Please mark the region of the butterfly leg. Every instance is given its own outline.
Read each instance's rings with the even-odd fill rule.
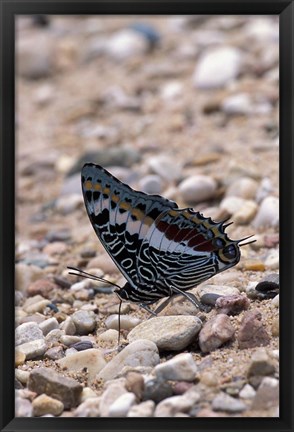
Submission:
[[[196,298],[194,294],[183,291],[175,287],[171,286],[169,286],[170,290],[175,293],[177,294],[181,294],[185,297],[197,308],[202,311],[208,312],[212,309],[204,305]]]
[[[142,303],[140,303],[139,306],[140,307],[148,312],[153,316],[156,316],[157,314],[155,310],[155,312],[150,309],[146,304]]]

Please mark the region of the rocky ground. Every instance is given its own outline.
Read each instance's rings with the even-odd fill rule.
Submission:
[[[278,19],[274,17],[229,16],[133,17],[56,17],[20,18],[17,27],[17,97],[16,332],[15,382],[16,383],[16,416],[109,417],[251,417],[278,416],[279,356],[279,224],[278,59]],[[123,286],[124,279],[97,239],[85,211],[80,186],[80,170],[85,161],[98,163],[135,189],[160,194],[176,201],[180,207],[191,207],[218,221],[228,216],[235,223],[226,229],[230,237],[236,239],[254,234],[257,241],[242,248],[242,258],[236,266],[212,278],[192,291],[202,302],[212,307],[210,312],[200,312],[184,298],[178,296],[156,317],[148,320],[148,313],[131,303],[123,303],[121,319],[121,346],[118,351],[118,300],[110,284],[83,279],[68,274],[67,266],[76,266]]]

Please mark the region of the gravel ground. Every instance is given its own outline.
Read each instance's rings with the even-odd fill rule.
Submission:
[[[128,17],[63,17],[55,16],[41,22],[28,17],[17,19],[17,130],[16,355],[15,359],[16,415],[20,417],[45,416],[80,417],[274,417],[279,415],[279,225],[278,56],[279,37],[277,17],[229,16]],[[158,194],[176,201],[180,207],[191,207],[216,221],[229,217],[235,223],[226,229],[233,240],[254,234],[256,242],[243,247],[241,260],[235,267],[215,276],[191,291],[212,310],[201,312],[183,297],[176,297],[155,319],[135,304],[122,303],[120,349],[118,350],[118,300],[110,284],[92,281],[68,274],[67,266],[76,266],[121,286],[126,282],[97,239],[86,214],[80,186],[80,171],[84,162],[93,162],[103,166],[114,175],[137,190]]]

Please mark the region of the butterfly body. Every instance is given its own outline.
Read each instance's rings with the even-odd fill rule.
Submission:
[[[233,241],[226,235],[224,223],[217,223],[190,208],[184,209],[179,209],[176,203],[158,195],[150,195],[134,190],[117,179],[106,170],[98,165],[87,163],[82,170],[82,188],[86,209],[92,225],[98,237],[106,250],[128,282],[116,292],[121,299],[146,305],[154,303],[164,297],[170,297],[176,292],[184,292],[192,288],[216,274],[233,266],[239,261],[240,257],[239,241]]]

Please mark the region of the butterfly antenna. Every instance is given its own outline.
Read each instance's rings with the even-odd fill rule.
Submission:
[[[254,239],[250,241],[239,245],[240,247],[256,242],[256,239]],[[251,236],[248,236],[237,241],[237,243],[239,243],[252,237],[253,237],[253,235],[249,235]]]
[[[121,310],[122,300],[120,300],[119,308],[118,321],[118,348],[119,350],[120,342],[120,336],[121,324],[120,320]]]
[[[118,288],[122,288],[120,286],[108,280],[98,276],[94,275],[93,275],[82,270],[81,269],[69,266],[67,267],[69,270],[73,270],[74,271],[70,271],[69,274],[72,275],[78,276],[90,279],[102,282],[106,282],[109,284]]]

